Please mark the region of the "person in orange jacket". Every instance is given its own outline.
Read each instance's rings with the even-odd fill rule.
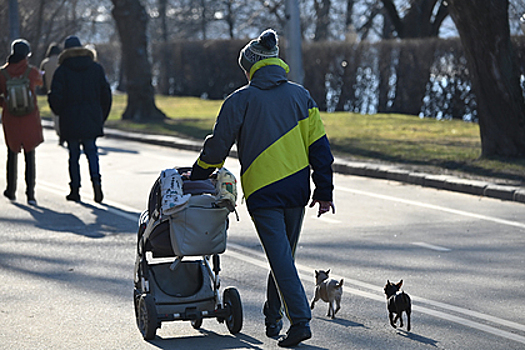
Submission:
[[[10,77],[16,77],[24,75],[27,69],[30,68],[28,76],[30,83],[30,87],[35,108],[29,114],[21,116],[12,115],[8,110],[5,97],[7,93],[6,85],[7,79],[4,74],[0,74],[0,95],[5,96],[0,98],[0,102],[3,109],[2,114],[2,122],[5,140],[8,149],[7,162],[7,185],[3,195],[12,201],[16,199],[17,171],[17,161],[18,155],[23,149],[25,158],[25,175],[27,203],[30,205],[36,205],[35,192],[36,177],[35,148],[44,141],[40,115],[37,103],[35,91],[36,87],[44,85],[41,72],[35,67],[29,65],[28,59],[31,54],[30,44],[25,39],[18,39],[13,41],[10,54],[5,65],[0,68],[7,72]]]

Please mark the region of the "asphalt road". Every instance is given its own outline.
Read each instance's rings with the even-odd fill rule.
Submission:
[[[334,278],[345,278],[342,308],[334,321],[326,317],[327,305],[320,302],[313,311],[313,338],[298,347],[304,349],[525,349],[525,277],[525,204],[429,188],[399,182],[344,175],[335,175],[336,214],[315,218],[315,209],[308,210],[297,254],[297,265],[309,298],[314,294],[314,269],[331,269]],[[232,219],[226,252],[222,256],[221,286],[235,286],[240,292],[244,309],[244,326],[240,334],[234,336],[214,319],[205,320],[200,330],[194,330],[188,322],[165,323],[151,342],[144,342],[135,324],[132,296],[137,218],[146,205],[149,189],[161,170],[171,167],[191,165],[198,153],[106,137],[99,141],[105,201],[101,205],[93,202],[86,159],[82,157],[82,203],[67,202],[64,196],[68,194],[67,151],[59,146],[53,131],[45,130],[46,142],[37,149],[37,208],[25,204],[22,155],[19,160],[19,186],[16,202],[0,199],[0,349],[277,349],[276,341],[265,336],[261,309],[264,299],[267,265],[244,204],[239,203],[240,222]],[[385,299],[382,288],[387,280],[398,281],[402,278],[405,290],[413,299],[412,331],[394,330],[388,323]],[[236,174],[240,170],[234,158],[225,165]],[[1,153],[0,164],[5,164],[5,152]]]

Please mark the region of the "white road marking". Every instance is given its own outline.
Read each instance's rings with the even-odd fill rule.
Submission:
[[[476,329],[511,340],[525,344],[525,337],[514,333],[509,332],[474,321],[464,318],[418,305],[413,305],[413,310],[422,313],[448,321],[453,322]],[[520,331],[525,331],[525,325],[462,308],[438,302],[415,296],[411,294],[412,299],[417,303],[424,303],[469,316],[511,328]],[[386,302],[382,287],[380,287],[356,280],[343,276],[335,275],[331,277],[337,280],[345,278],[345,288],[343,292],[382,302]],[[227,255],[262,268],[269,269],[264,254],[232,243],[228,243]],[[300,264],[296,264],[299,274],[302,279],[312,279],[312,272],[316,269]],[[349,285],[353,285],[365,288],[380,293],[380,295],[365,291],[349,287]],[[253,257],[254,253],[258,258]]]
[[[429,249],[437,251],[441,251],[445,252],[447,251],[451,251],[451,249],[443,247],[430,244],[423,242],[413,242],[412,245],[414,245]]]
[[[390,201],[407,204],[440,211],[463,216],[470,217],[482,220],[494,222],[500,224],[517,227],[525,229],[525,224],[515,221],[506,220],[484,215],[444,207],[410,200],[384,195],[377,194],[369,192],[336,186],[336,190],[358,194]]]

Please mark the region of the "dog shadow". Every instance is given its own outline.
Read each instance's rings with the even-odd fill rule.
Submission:
[[[437,347],[438,343],[436,340],[429,338],[413,333],[398,329],[397,332],[398,335],[423,344],[428,345],[435,347]]]
[[[329,323],[334,323],[341,326],[348,328],[350,327],[355,328],[362,328],[367,329],[368,327],[361,323],[353,322],[353,321],[341,318],[337,318],[333,319],[321,317],[315,317],[316,319]]]

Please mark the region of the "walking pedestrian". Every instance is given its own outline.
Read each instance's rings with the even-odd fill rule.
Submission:
[[[96,61],[96,52],[92,49],[82,46],[78,36],[68,36],[64,43],[64,50],[59,56],[59,65],[54,74],[48,98],[49,104],[53,112],[59,116],[60,137],[66,141],[69,152],[69,160],[70,192],[65,199],[72,201],[80,202],[80,195],[79,190],[81,185],[79,159],[81,152],[81,146],[88,160],[90,176],[93,186],[95,202],[100,203],[103,199],[99,161],[96,139],[103,135],[103,126],[110,112],[112,97],[110,87],[107,81],[103,67]]]
[[[306,207],[310,198],[310,174],[315,186],[310,207],[319,204],[318,216],[335,209],[332,199],[333,185],[332,164],[333,158],[317,106],[306,89],[287,80],[288,65],[280,59],[277,34],[272,30],[266,30],[257,39],[251,41],[241,50],[238,62],[250,82],[232,94],[224,101],[216,121],[212,135],[207,137],[199,157],[193,167],[190,179],[205,179],[217,168],[221,168],[232,146],[236,142],[241,168],[241,183],[247,206],[264,249],[271,268],[267,283],[267,296],[263,307],[267,337],[278,337],[283,325],[283,311],[291,324],[285,337],[277,344],[282,347],[292,347],[311,337],[310,321],[311,313],[306,295],[295,266],[294,258]]]
[[[2,122],[6,144],[8,149],[6,174],[7,185],[3,195],[12,201],[16,199],[18,153],[24,150],[26,191],[27,203],[33,206],[37,205],[35,197],[36,173],[35,148],[44,141],[40,116],[36,98],[35,89],[43,84],[41,73],[36,67],[29,65],[28,59],[31,54],[30,43],[23,39],[18,39],[13,41],[10,54],[5,65],[1,67],[0,82],[0,101],[3,109],[2,114]],[[16,79],[18,86],[10,85]],[[8,84],[10,87],[8,92]]]
[[[43,73],[43,76],[45,92],[47,95],[51,89],[51,85],[53,76],[55,71],[58,66],[58,56],[61,51],[59,47],[56,43],[51,43],[48,48],[46,52],[46,56],[40,65],[40,69]],[[63,141],[60,137],[59,128],[59,123],[58,116],[51,111],[55,131],[59,137],[59,145],[63,145]]]

